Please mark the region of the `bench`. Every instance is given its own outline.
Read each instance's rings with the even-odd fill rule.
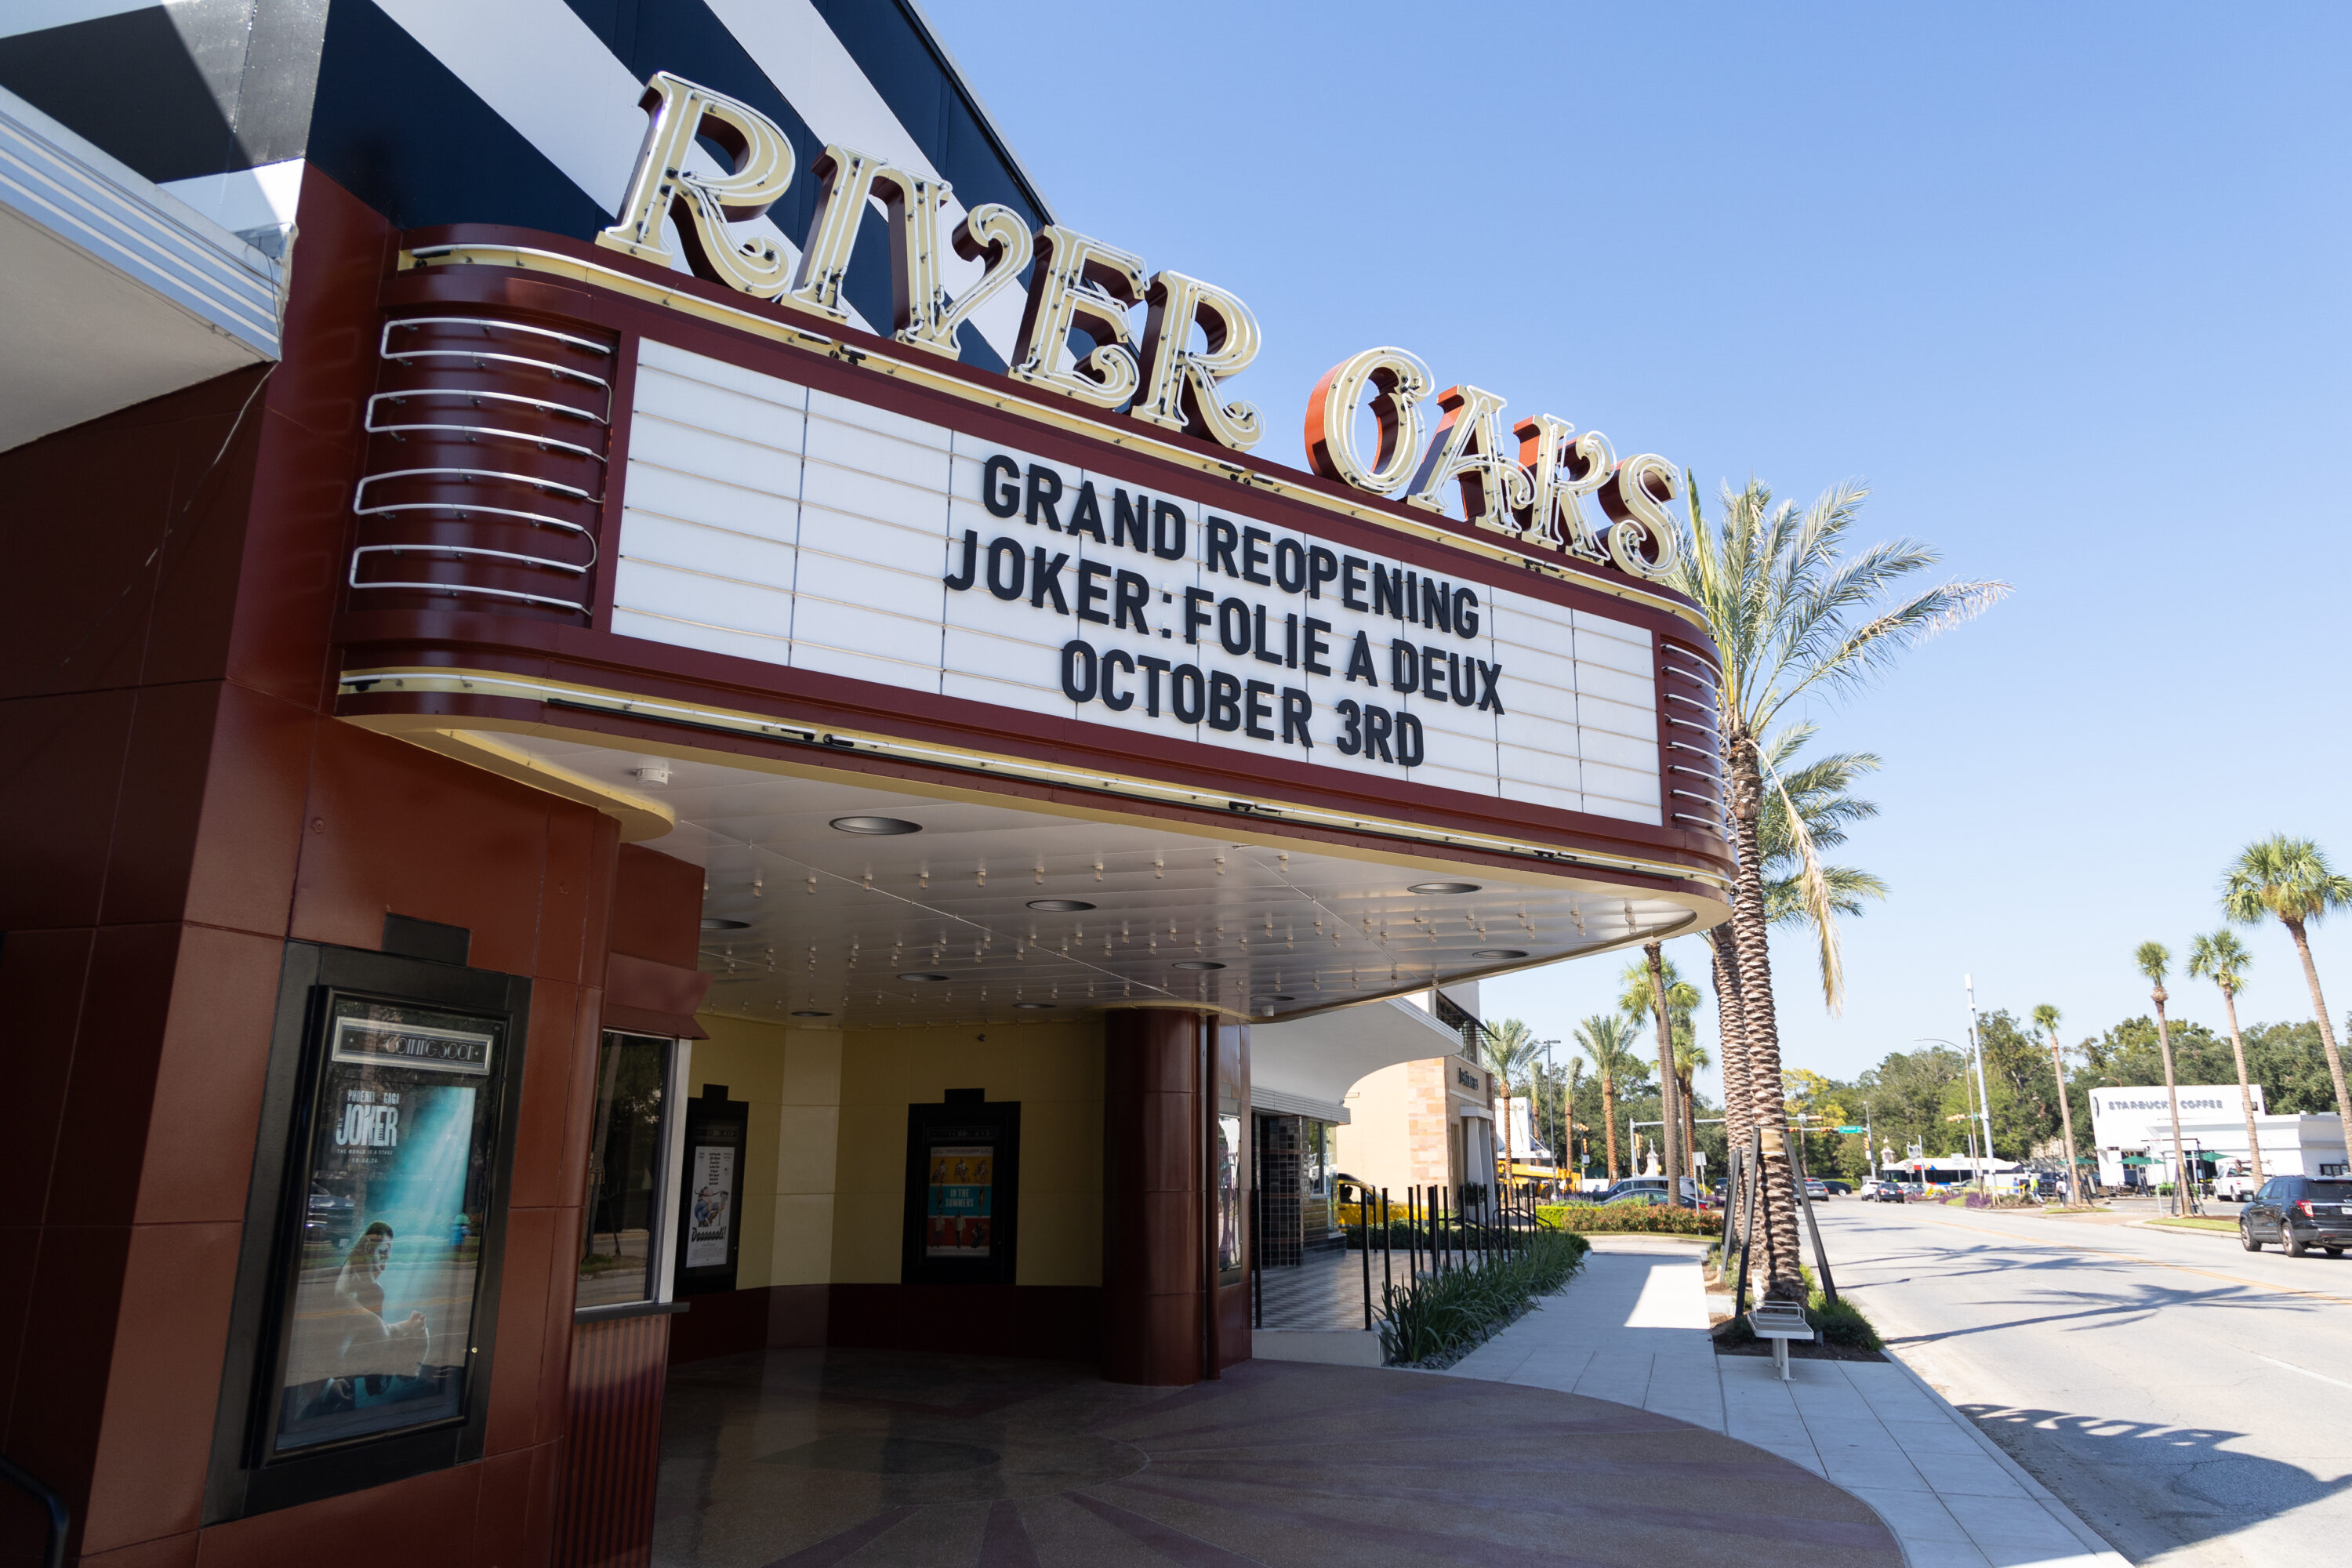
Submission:
[[[1791,1380],[1787,1344],[1791,1341],[1813,1342],[1818,1336],[1808,1321],[1803,1308],[1793,1301],[1769,1300],[1759,1304],[1748,1315],[1750,1330],[1759,1337],[1771,1341],[1776,1371],[1784,1383]]]

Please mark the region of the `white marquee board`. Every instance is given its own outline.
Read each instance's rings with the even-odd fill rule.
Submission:
[[[647,340],[642,343],[633,407],[612,626],[614,633],[1088,723],[1283,756],[1294,761],[1651,825],[1661,823],[1653,639],[1647,629],[1496,585],[1496,573],[1461,569],[1444,581],[1476,596],[1474,637],[1343,606],[1336,579],[1309,595],[1234,578],[1239,554],[1213,556],[1212,526],[1228,521],[1295,564],[1328,541],[1256,521],[1245,510],[1151,497],[1183,512],[1186,550],[1177,560],[1025,520],[992,514],[982,499],[990,458],[1052,471],[1063,493],[1047,513],[1066,521],[1089,483],[1110,531],[1114,489],[1135,493],[1134,480],[1049,462],[1000,444]],[[1244,729],[1181,722],[1173,708],[1174,670],[1155,718],[1142,699],[1149,671],[1120,672],[1114,689],[1132,701],[1122,712],[1069,697],[1063,683],[1065,645],[1076,637],[1106,657],[1114,649],[1305,694],[1304,725],[1285,725],[1278,694],[1265,694]],[[1343,701],[1413,717],[1423,740],[1419,764],[1342,752]],[[984,565],[992,540],[1013,539],[997,558],[999,590],[1012,582],[1012,554],[1023,554],[1024,577],[1059,554],[1069,560],[1049,575],[1069,614],[1031,582],[1016,599],[950,584],[963,564],[967,530]],[[1108,591],[1118,569],[1141,577],[1143,630],[1077,619],[1078,573],[1091,562],[1093,587]],[[1186,589],[1265,611],[1268,629],[1238,657],[1220,646],[1217,625],[1185,626]],[[1438,653],[1434,689],[1478,693],[1467,700],[1393,691],[1396,639]],[[1307,617],[1328,623],[1328,675],[1292,666]],[[1343,666],[1360,631],[1377,658],[1378,689],[1348,679]],[[1476,666],[1497,667],[1488,688]]]

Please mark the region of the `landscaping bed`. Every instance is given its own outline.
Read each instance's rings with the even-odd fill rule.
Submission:
[[[1403,1285],[1384,1286],[1379,1332],[1385,1363],[1436,1370],[1450,1365],[1530,1309],[1538,1298],[1562,1289],[1582,1268],[1590,1244],[1574,1233],[1540,1232],[1523,1237],[1519,1249],[1481,1268],[1451,1268]]]
[[[1722,1234],[1723,1221],[1719,1213],[1706,1213],[1665,1205],[1566,1204],[1538,1205],[1536,1212],[1538,1222],[1548,1228],[1580,1234],[1640,1234],[1715,1238]]]

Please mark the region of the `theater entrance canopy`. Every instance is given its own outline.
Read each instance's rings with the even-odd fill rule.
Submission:
[[[1124,1001],[1276,1018],[1710,924],[1724,910],[1712,650],[1691,607],[1667,587],[1673,469],[1544,416],[1518,425],[1520,462],[1506,447],[1499,399],[1469,386],[1440,393],[1410,353],[1372,349],[1334,367],[1309,410],[1310,472],[1255,459],[1256,411],[1227,399],[1257,333],[1238,300],[1049,224],[1032,237],[998,209],[965,213],[954,235],[975,273],[963,298],[997,289],[1012,252],[1035,256],[1007,371],[950,355],[920,310],[923,268],[901,248],[896,335],[854,326],[837,290],[859,230],[825,215],[870,195],[893,216],[862,243],[943,251],[948,212],[901,174],[830,151],[798,288],[746,287],[744,241],[686,193],[644,195],[682,114],[763,146],[751,111],[656,78],[637,210],[594,243],[474,226],[407,234],[382,290],[367,468],[357,488],[338,714],[610,813],[628,837],[704,866],[719,1005],[910,1023]]]

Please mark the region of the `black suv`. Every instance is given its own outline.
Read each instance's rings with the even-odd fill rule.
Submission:
[[[2242,1247],[2249,1251],[2259,1251],[2266,1242],[2274,1240],[2288,1256],[2300,1257],[2315,1245],[2335,1257],[2352,1245],[2352,1179],[2283,1176],[2268,1179],[2246,1205],[2238,1218]]]

